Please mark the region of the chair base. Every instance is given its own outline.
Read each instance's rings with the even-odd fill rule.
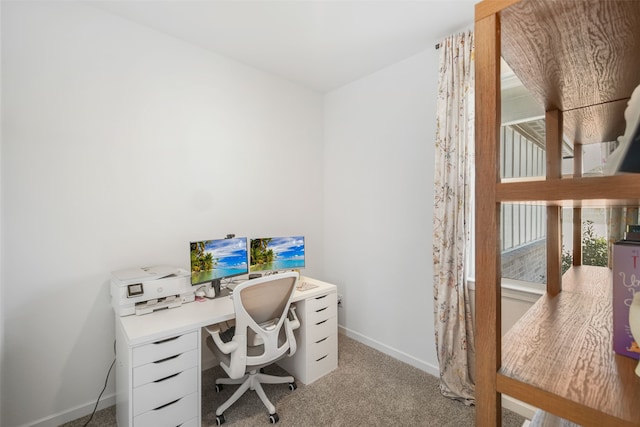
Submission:
[[[233,385],[240,384],[240,387],[233,393],[231,397],[216,409],[216,416],[222,416],[224,412],[234,403],[249,389],[256,391],[257,394],[267,409],[270,415],[276,415],[277,418],[275,407],[267,397],[262,387],[262,384],[278,384],[289,383],[290,390],[294,390],[298,387],[296,387],[293,376],[277,376],[261,373],[257,370],[254,370],[237,379],[227,378],[219,378],[215,380],[216,390],[219,390],[218,385]]]

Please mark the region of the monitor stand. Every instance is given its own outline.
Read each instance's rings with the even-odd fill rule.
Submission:
[[[220,279],[215,279],[211,282],[211,286],[215,293],[215,297],[219,297],[221,293],[221,283]]]
[[[231,289],[227,286],[223,288],[221,287],[221,283],[220,279],[216,279],[211,282],[211,288],[215,294],[216,295],[212,298],[224,297],[229,295],[232,293],[232,289]]]

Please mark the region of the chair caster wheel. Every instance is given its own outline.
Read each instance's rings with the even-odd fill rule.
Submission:
[[[216,383],[215,388],[216,393],[218,393],[222,391],[223,389],[223,385],[221,384],[217,384]]]
[[[278,422],[279,421],[279,417],[277,413],[274,413],[269,415],[269,422],[272,424],[274,424]]]
[[[292,391],[297,389],[297,384],[294,382],[292,382],[287,385],[289,385],[289,389]]]
[[[222,415],[216,416],[216,425],[219,426],[225,423],[226,420],[225,419],[224,414],[220,414]]]

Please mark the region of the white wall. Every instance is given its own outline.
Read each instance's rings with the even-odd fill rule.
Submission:
[[[343,306],[339,312],[339,322],[351,336],[434,374],[438,373],[433,325],[432,236],[435,113],[438,71],[437,50],[429,49],[424,52],[330,93],[325,97],[325,273],[328,280],[337,284],[339,292],[344,295]]]
[[[307,239],[307,274],[323,278],[323,103],[320,95],[87,6],[66,2],[2,2],[2,23],[2,233],[1,276],[5,329],[2,368],[2,426],[52,425],[93,407],[113,358],[114,325],[108,290],[109,272],[121,268],[159,263],[188,265],[188,240],[221,237],[230,232],[239,236],[304,234]],[[114,386],[111,378],[105,396],[113,396]]]

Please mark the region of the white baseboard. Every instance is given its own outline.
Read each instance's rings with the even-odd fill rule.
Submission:
[[[19,427],[57,427],[66,423],[91,414],[96,404],[95,401],[80,405],[62,412],[40,419],[28,424],[24,424]],[[116,402],[115,393],[102,397],[97,407],[96,411],[115,405]]]
[[[529,420],[531,420],[537,410],[537,408],[506,395],[502,395],[502,407],[520,415]]]
[[[356,332],[339,325],[338,328],[340,333],[392,357],[437,377],[440,377],[439,367],[418,359],[405,353]]]

